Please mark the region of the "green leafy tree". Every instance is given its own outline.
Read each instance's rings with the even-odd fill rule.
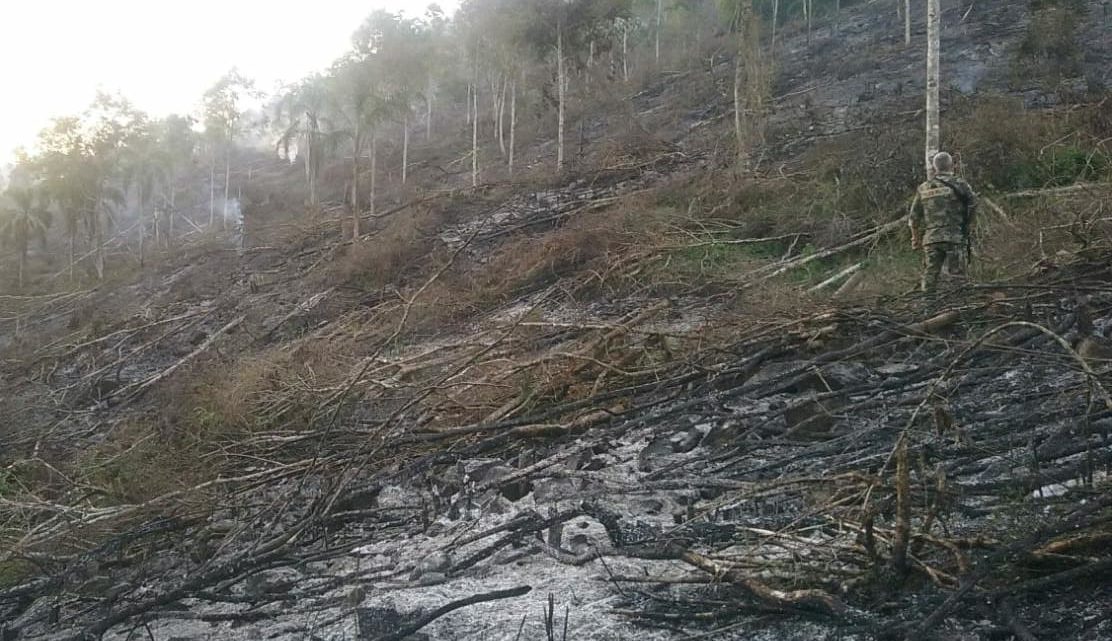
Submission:
[[[352,175],[350,189],[350,199],[353,239],[361,236],[360,224],[362,209],[360,197],[361,159],[369,141],[371,168],[371,191],[369,203],[373,214],[377,155],[377,140],[378,128],[396,110],[385,76],[374,53],[356,50],[333,64],[328,80],[330,107],[337,125],[333,132],[333,137],[350,140],[352,152]]]
[[[37,236],[42,239],[45,245],[46,232],[51,222],[51,215],[47,208],[45,194],[37,187],[21,187],[12,185],[5,190],[3,201],[0,205],[0,238],[7,244],[14,247],[18,255],[18,287],[21,291],[24,286],[27,256],[31,240]]]

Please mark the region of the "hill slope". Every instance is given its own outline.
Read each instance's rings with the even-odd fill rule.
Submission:
[[[1103,136],[1112,130],[1112,108],[1096,86],[1107,79],[1112,46],[1097,2],[1077,36],[1090,86],[1027,87],[1015,79],[1016,52],[1032,32],[1011,3],[990,2],[971,10],[947,5],[948,146],[961,153],[969,177],[998,203],[982,221],[977,284],[932,300],[910,295],[918,258],[903,248],[899,207],[914,184],[918,159],[918,52],[903,47],[895,13],[873,4],[847,8],[837,24],[784,33],[761,167],[740,179],[727,167],[732,63],[720,54],[661,78],[633,96],[603,100],[584,122],[577,166],[565,176],[546,176],[552,144],[539,138],[522,153],[529,176],[472,190],[431,167],[414,173],[422,191],[392,191],[361,242],[344,243],[335,220],[285,219],[291,203],[260,197],[245,249],[223,238],[194,244],[146,271],[91,290],[5,299],[0,375],[11,420],[2,429],[0,616],[4,639],[387,638],[703,638],[1007,638],[1008,634],[1101,640],[1109,636],[1110,383],[1098,344],[1112,313]],[[254,188],[274,195],[297,173],[273,162]],[[1062,187],[1063,164],[1096,149],[1070,177],[1088,181]],[[413,154],[444,153],[437,141]]]

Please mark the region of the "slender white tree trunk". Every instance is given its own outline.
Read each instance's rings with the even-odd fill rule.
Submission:
[[[226,151],[226,167],[224,192],[223,215],[222,227],[225,231],[227,227],[228,210],[230,193],[230,144],[229,147]]]
[[[911,0],[904,0],[904,14],[905,36],[905,45],[910,45],[911,41]]]
[[[628,24],[623,24],[622,45],[622,60],[623,82],[629,83],[628,47]]]
[[[804,10],[806,15],[807,29],[807,44],[811,45],[812,29],[813,0],[804,0]]]
[[[499,105],[497,118],[498,140],[502,156],[506,157],[507,151],[504,130],[505,120],[504,116],[506,103],[506,94],[509,82],[509,75],[502,77],[501,96],[499,100]]]
[[[408,113],[406,113],[403,118],[403,152],[401,174],[401,181],[404,186],[407,182],[408,154],[409,148],[409,132]]]
[[[773,6],[771,30],[770,50],[774,56],[775,52],[776,37],[778,22],[778,18],[779,0],[773,0]]]
[[[138,222],[139,230],[139,260],[141,268],[145,266],[145,237],[146,235],[144,221],[144,213],[143,190],[141,180],[137,187]]]
[[[172,182],[170,190],[170,200],[167,224],[166,243],[167,248],[171,247],[173,242],[175,210],[176,191]]]
[[[492,127],[497,130],[499,122],[499,100],[498,79],[493,77],[490,79],[491,99],[491,104],[492,108],[490,114]],[[497,137],[497,132],[495,132],[495,137]]]
[[[432,77],[430,73],[426,98],[426,142],[431,141],[432,120],[433,110],[434,91],[435,89]]]
[[[515,137],[517,120],[516,115],[516,94],[517,80],[515,76],[511,83],[510,125],[508,157],[508,167],[509,175],[512,176],[514,171]]]
[[[214,227],[215,223],[215,155],[212,156],[210,166],[210,211],[209,226],[210,228]]]
[[[938,152],[940,145],[939,100],[940,9],[939,0],[927,0],[928,6],[927,22],[928,26],[926,101],[926,136],[925,159],[927,174],[930,178],[934,175],[932,163],[933,156]]]
[[[565,151],[564,145],[566,97],[566,73],[563,49],[562,26],[558,23],[557,30],[557,73],[558,95],[558,121],[557,144],[557,170],[562,171],[564,167]]]
[[[472,124],[472,101],[473,91],[472,84],[469,82],[467,86],[467,124]]]
[[[477,188],[479,180],[478,147],[478,123],[479,119],[478,114],[478,101],[477,92],[472,94],[472,161],[472,186]]]
[[[359,188],[359,161],[361,142],[361,128],[357,119],[355,126],[355,132],[353,138],[353,153],[352,174],[351,197],[352,219],[352,236],[353,240],[357,240],[361,237],[360,223]]]
[[[661,39],[662,24],[663,4],[663,0],[657,0],[656,24],[655,37],[655,61],[658,67],[660,63]]]
[[[103,225],[100,219],[100,215],[102,200],[98,197],[95,210],[93,212],[92,223],[94,227],[94,242],[96,243],[95,266],[98,280],[104,280],[105,263],[103,229]]]
[[[371,132],[370,165],[370,190],[368,206],[372,217],[375,213],[376,199],[377,169],[377,127],[372,127]]]
[[[736,140],[736,160],[738,170],[745,170],[747,163],[747,141],[744,133],[743,120],[744,103],[742,96],[744,77],[743,71],[744,41],[744,35],[743,26],[738,22],[738,40],[737,55],[735,61],[735,73],[733,93],[735,134]]]

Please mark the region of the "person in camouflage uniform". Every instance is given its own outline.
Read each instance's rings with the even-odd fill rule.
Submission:
[[[963,278],[965,273],[971,226],[977,208],[976,195],[967,183],[953,174],[954,164],[951,154],[940,152],[931,159],[936,175],[918,186],[911,208],[910,219],[913,249],[923,249],[925,258],[921,287],[924,292],[932,292],[936,287],[943,268],[953,277]]]

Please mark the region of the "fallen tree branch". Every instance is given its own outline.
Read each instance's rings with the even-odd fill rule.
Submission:
[[[743,589],[760,602],[775,609],[789,611],[803,610],[820,613],[836,617],[844,613],[845,606],[834,597],[821,590],[811,589],[784,591],[773,589],[755,578],[745,575],[733,568],[725,567],[707,557],[692,551],[688,550],[681,553],[680,560],[713,575],[717,578]]]
[[[125,396],[128,401],[140,394],[153,385],[165,379],[198,356],[206,351],[220,338],[235,328],[245,320],[246,316],[239,316],[215,332],[193,351],[166,369],[140,383],[126,386],[112,396],[119,397]]]
[[[532,591],[532,586],[522,586],[514,588],[478,594],[448,603],[420,617],[410,624],[402,626],[395,632],[377,637],[373,641],[401,641],[423,628],[437,619],[456,610],[480,603],[522,596]]]

